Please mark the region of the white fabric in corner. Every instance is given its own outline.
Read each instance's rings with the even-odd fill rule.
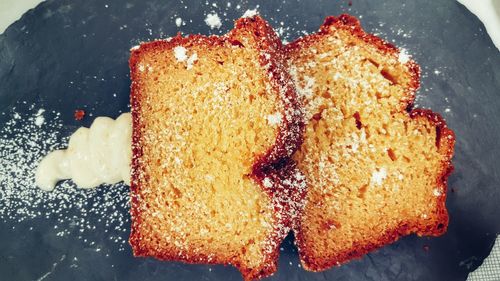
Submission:
[[[496,241],[489,256],[485,259],[482,265],[473,272],[470,273],[466,281],[500,281],[500,236],[497,236]]]

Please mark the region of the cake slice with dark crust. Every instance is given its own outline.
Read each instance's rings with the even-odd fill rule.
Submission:
[[[363,31],[358,20],[347,14],[339,17],[328,17],[318,33],[303,37],[287,46],[290,65],[290,72],[296,83],[298,92],[305,98],[306,129],[303,144],[294,158],[308,181],[308,190],[304,211],[296,231],[296,240],[303,265],[308,270],[318,271],[343,263],[396,240],[401,236],[411,234],[436,236],[445,233],[448,223],[448,214],[445,206],[447,178],[452,169],[451,161],[454,147],[454,135],[439,115],[427,110],[412,110],[415,92],[419,86],[419,66],[390,44]]]
[[[130,241],[134,255],[195,263],[230,264],[236,266],[247,280],[267,276],[276,270],[278,247],[301,209],[305,186],[304,178],[288,159],[300,145],[302,140],[303,120],[301,105],[288,74],[282,45],[272,28],[259,16],[237,20],[234,29],[224,36],[206,36],[195,35],[145,43],[132,50],[130,61],[132,83],[131,98],[133,125],[133,149],[131,195],[132,227]]]

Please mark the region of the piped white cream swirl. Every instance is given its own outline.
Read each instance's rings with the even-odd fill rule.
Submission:
[[[104,183],[109,184],[116,183],[122,181],[130,185],[130,165],[132,153],[131,143],[132,125],[130,113],[123,113],[115,120],[108,117],[97,117],[89,128],[82,127],[72,134],[69,141],[68,148],[64,150],[57,150],[50,153],[43,158],[38,167],[36,173],[36,182],[37,186],[44,190],[48,191],[53,190],[58,182],[65,179],[72,179],[75,184],[81,188],[92,188]]]

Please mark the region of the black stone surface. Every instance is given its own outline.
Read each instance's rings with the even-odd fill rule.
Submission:
[[[231,7],[227,9],[227,1],[217,2],[217,8],[212,5],[213,1],[131,0],[90,0],[60,1],[48,0],[27,13],[0,36],[0,112],[7,112],[15,106],[22,111],[21,102],[39,105],[47,110],[59,112],[65,125],[63,134],[69,135],[77,126],[90,124],[93,118],[87,117],[81,122],[74,121],[74,109],[82,108],[96,116],[118,116],[120,111],[128,111],[129,82],[127,65],[129,48],[141,41],[172,36],[180,31],[184,33],[221,34],[232,28],[232,21],[249,8],[255,8],[276,27],[291,27],[283,36],[290,41],[301,35],[303,31],[314,32],[326,16],[347,12],[360,17],[364,28],[406,48],[423,68],[422,87],[418,94],[417,105],[442,113],[456,134],[455,171],[450,178],[448,186],[456,192],[449,192],[447,203],[451,218],[448,232],[440,238],[420,238],[410,236],[350,263],[321,273],[306,272],[298,266],[297,254],[290,237],[283,243],[279,271],[268,280],[421,280],[429,281],[465,280],[468,273],[480,265],[489,252],[500,229],[500,151],[498,144],[500,133],[500,56],[480,21],[460,4],[451,0],[429,1],[385,1],[353,0],[351,6],[345,1],[305,1],[291,0],[279,1],[231,2]],[[39,218],[33,220],[0,222],[0,280],[237,280],[241,278],[235,268],[220,266],[190,265],[132,257],[130,248],[118,252],[118,246],[102,238],[108,234],[98,228],[93,235],[99,246],[107,251],[95,252],[74,236],[57,237],[48,227],[49,219]],[[222,29],[212,31],[204,22],[205,14],[216,11],[223,20]],[[179,28],[175,23],[175,17],[181,17],[187,24]],[[4,126],[9,117],[0,114],[0,126]],[[71,257],[78,257],[78,267],[72,267]],[[126,239],[129,235],[126,230],[120,234]],[[24,231],[33,225],[37,231]],[[109,191],[105,189],[97,192],[96,196]],[[124,207],[119,212],[128,212]]]

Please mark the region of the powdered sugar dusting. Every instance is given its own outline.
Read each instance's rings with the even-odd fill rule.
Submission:
[[[379,170],[375,170],[372,174],[371,181],[371,183],[379,186],[382,185],[383,181],[387,178],[387,172],[385,168],[380,168]]]
[[[188,58],[187,63],[187,68],[188,70],[192,68],[195,61],[196,62],[198,59],[197,53],[194,53]]]
[[[282,121],[282,117],[280,112],[276,112],[276,113],[269,115],[266,118],[269,124],[272,125],[279,125]]]
[[[278,222],[275,227],[277,231],[274,238],[267,245],[267,251],[270,253],[277,249],[279,245],[278,243],[293,229],[297,229],[301,214],[302,215],[305,204],[306,186],[307,186],[306,179],[304,175],[296,166],[293,162],[291,162],[281,169],[272,171],[268,176],[263,179],[263,186],[269,189],[273,188],[272,199],[274,209],[277,213]]]
[[[198,56],[196,52],[193,52],[189,57],[187,52],[188,52],[186,48],[182,46],[177,46],[173,48],[174,56],[178,62],[186,62],[186,67],[189,71],[192,68],[194,63],[198,60]]]
[[[434,187],[433,194],[434,196],[438,197],[442,195],[442,194],[441,190],[437,187],[435,189]]]
[[[219,17],[216,13],[211,13],[207,15],[205,19],[205,23],[212,29],[219,29],[222,25],[221,19]]]
[[[271,188],[273,184],[271,179],[267,177],[265,179],[264,177],[263,183],[264,187],[269,188]]]
[[[178,17],[177,19],[176,17],[175,23],[177,27],[180,27],[183,23],[183,22],[182,18]]]
[[[185,47],[181,46],[175,46],[173,50],[175,58],[180,62],[186,61],[188,57],[187,56],[187,51]]]
[[[399,62],[404,64],[410,61],[411,57],[407,52],[406,49],[402,48],[401,48],[398,56],[398,60]]]
[[[243,13],[242,18],[246,18],[256,16],[254,15],[258,15],[258,13],[257,9],[252,9],[254,10],[249,9],[247,10],[246,10],[244,14]]]
[[[45,119],[43,115],[43,113],[46,111],[43,109],[39,109],[36,115],[35,121],[34,122],[36,126],[41,127],[45,121]]]

